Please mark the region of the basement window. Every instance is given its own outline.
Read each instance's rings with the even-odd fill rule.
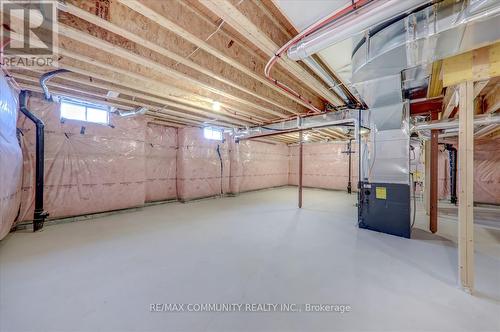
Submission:
[[[213,140],[217,140],[222,141],[223,137],[222,134],[222,130],[215,128],[209,127],[205,127],[204,130],[204,138],[206,139]]]
[[[107,106],[103,105],[95,104],[75,99],[65,99],[61,99],[61,104],[60,109],[61,115],[61,119],[69,119],[82,121],[95,123],[109,125],[109,111]]]

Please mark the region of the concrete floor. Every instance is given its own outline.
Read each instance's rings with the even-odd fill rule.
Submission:
[[[337,330],[362,331],[500,331],[500,231],[476,226],[476,296],[468,295],[457,287],[456,223],[448,218],[440,222],[440,232],[434,236],[426,231],[420,215],[411,240],[359,229],[355,222],[355,196],[344,193],[309,189],[305,190],[303,210],[296,209],[296,188],[282,188],[243,194],[234,198],[204,200],[185,204],[175,203],[147,207],[140,211],[113,215],[97,219],[47,227],[40,233],[16,232],[0,242],[0,331],[315,331]],[[353,311],[346,313],[212,313],[151,313],[150,303],[284,303],[349,304]]]

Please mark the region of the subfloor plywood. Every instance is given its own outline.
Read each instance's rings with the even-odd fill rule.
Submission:
[[[16,232],[0,242],[0,331],[322,331],[326,330],[373,331],[437,330],[442,331],[492,331],[500,328],[500,231],[476,226],[476,296],[471,296],[458,288],[457,275],[456,221],[448,219],[440,220],[438,234],[426,232],[423,212],[419,217],[411,240],[360,229],[356,225],[356,195],[324,190],[304,189],[304,209],[297,209],[297,190],[287,187],[243,194],[236,197],[151,206],[138,211],[90,220],[47,227],[40,233]],[[151,303],[298,303],[349,304],[353,310],[347,313],[153,313],[149,311]]]

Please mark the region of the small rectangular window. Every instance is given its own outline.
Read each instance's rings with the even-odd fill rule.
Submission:
[[[61,105],[60,110],[61,114],[61,118],[68,119],[90,122],[102,124],[109,124],[109,114],[108,107],[104,105],[100,105],[88,103],[87,102],[74,99],[67,99],[63,98],[65,99],[61,99]]]
[[[205,127],[204,130],[204,135],[205,139],[216,140],[222,141],[223,137],[222,132],[222,130],[215,128],[209,127]]]

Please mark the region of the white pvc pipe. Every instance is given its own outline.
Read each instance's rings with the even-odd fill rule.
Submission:
[[[411,131],[414,132],[425,130],[441,129],[445,129],[458,128],[459,124],[459,119],[454,119],[456,120],[440,122],[427,123],[419,124],[414,126]],[[487,125],[500,123],[500,115],[495,116],[482,116],[474,118],[474,125]]]

